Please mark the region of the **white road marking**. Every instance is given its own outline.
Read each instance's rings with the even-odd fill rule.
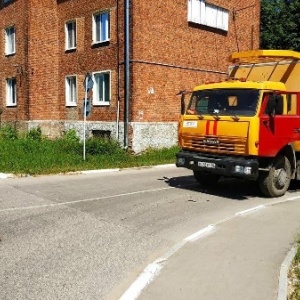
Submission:
[[[264,205],[260,205],[249,209],[238,212],[235,214],[237,216],[247,214],[258,210],[267,207]]]
[[[214,225],[210,225],[206,227],[189,236],[174,246],[166,253],[147,266],[138,277],[131,285],[121,297],[120,300],[132,300],[137,299],[140,294],[144,288],[152,282],[156,276],[158,276],[160,272],[163,268],[169,258],[189,242],[193,242],[197,240],[201,237],[205,235],[213,230],[215,226]]]
[[[101,200],[115,198],[140,194],[152,192],[162,191],[165,190],[173,189],[176,187],[167,187],[163,188],[159,188],[146,190],[142,190],[128,193],[125,193],[108,196],[99,197],[95,198],[83,199],[71,201],[56,203],[41,205],[32,206],[16,207],[8,208],[0,210],[0,213],[3,212],[15,211],[20,210],[26,210],[53,207],[79,203],[90,202],[99,201]]]

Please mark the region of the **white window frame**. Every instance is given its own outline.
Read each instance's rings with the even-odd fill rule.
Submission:
[[[205,0],[188,0],[188,22],[191,22],[226,31],[228,31],[229,25],[229,12],[228,10],[218,6],[206,3],[205,4]]]
[[[77,92],[77,76],[75,75],[69,75],[65,77],[65,92],[66,106],[77,106],[78,99]]]
[[[17,85],[16,78],[7,78],[6,81],[6,106],[16,106],[17,104]]]
[[[6,28],[5,29],[5,55],[10,55],[15,54],[16,50],[16,33],[15,26],[10,26]]]
[[[76,49],[77,43],[77,24],[76,20],[72,20],[65,23],[65,50],[69,50]]]
[[[93,19],[92,28],[92,34],[93,44],[96,44],[106,42],[110,40],[110,15],[109,11],[103,11],[93,14],[93,15],[92,21]],[[99,16],[100,20],[96,20]]]
[[[93,105],[99,105],[106,106],[110,105],[111,97],[111,72],[110,70],[107,70],[103,71],[95,72],[91,75],[93,75],[93,80],[94,84],[93,89]],[[105,81],[102,82],[102,87],[100,85],[101,83],[99,82],[98,77],[102,76],[106,76],[104,75],[108,75],[108,83],[105,84]],[[108,91],[108,96],[105,100],[105,96]],[[99,88],[103,88],[101,92]]]

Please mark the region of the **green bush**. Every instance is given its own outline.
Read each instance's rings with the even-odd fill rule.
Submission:
[[[41,128],[39,127],[31,129],[27,132],[26,137],[27,139],[40,141],[42,139],[42,135]]]
[[[62,140],[63,139],[65,141],[73,142],[77,142],[78,144],[79,140],[79,137],[77,135],[76,130],[72,129],[69,130],[64,133]]]
[[[110,139],[102,138],[91,138],[86,141],[86,154],[93,155],[113,154],[124,152],[124,151],[120,146],[118,142]]]
[[[18,139],[18,135],[17,130],[10,125],[4,125],[0,130],[0,139],[7,140],[14,140]]]

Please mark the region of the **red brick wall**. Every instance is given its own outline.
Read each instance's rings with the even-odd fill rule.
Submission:
[[[17,28],[17,54],[11,57],[0,56],[0,103],[4,107],[3,120],[82,120],[81,111],[84,92],[82,83],[86,72],[111,70],[112,80],[111,84],[112,92],[110,106],[95,106],[89,121],[116,121],[119,96],[121,106],[120,116],[123,121],[124,88],[124,66],[117,67],[124,59],[124,30],[123,21],[124,1],[108,0],[67,0],[16,0],[6,7],[0,9],[0,21],[1,29],[10,24],[15,24]],[[230,10],[229,29],[227,33],[187,23],[187,0],[170,1],[162,0],[150,1],[130,0],[131,24],[131,80],[131,98],[130,102],[131,112],[130,121],[144,122],[153,121],[177,121],[180,107],[180,98],[174,94],[183,89],[190,90],[196,85],[207,80],[220,80],[223,76],[216,71],[227,72],[227,57],[234,51],[258,48],[259,42],[259,24],[260,0],[255,0],[250,3],[228,0],[213,0],[208,2]],[[92,48],[92,14],[108,8],[111,13],[111,38],[108,44]],[[4,93],[6,76],[16,76],[18,81],[18,108],[5,108]],[[65,106],[65,79],[66,75],[78,75],[78,106],[70,108]],[[65,22],[72,19],[77,19],[77,49],[73,52],[65,52]],[[14,64],[22,65],[22,75],[18,74]],[[0,51],[4,52],[3,36],[0,40]],[[233,8],[237,12],[233,21]],[[29,35],[27,38],[27,23]]]
[[[53,0],[28,0],[30,4],[29,9],[29,53],[28,57],[30,74],[30,120],[40,120],[59,119],[59,107],[58,90],[57,88],[59,80],[58,74],[59,72],[59,66],[58,49],[59,45],[58,32],[58,28],[57,1]]]
[[[106,121],[112,121],[116,120],[117,108],[118,69],[118,50],[117,27],[117,10],[116,1],[112,0],[101,1],[87,0],[83,2],[78,0],[58,2],[59,24],[59,38],[60,42],[59,53],[60,68],[59,73],[59,89],[60,119],[68,119],[71,117],[82,121],[81,109],[82,111],[82,101],[84,97],[84,92],[83,83],[84,77],[87,72],[91,72],[109,70],[111,71],[111,92],[112,90],[111,102],[109,106],[93,106],[92,117],[89,117],[89,121],[97,120]],[[92,14],[107,9],[110,11],[110,42],[96,47],[92,47]],[[77,75],[78,82],[78,98],[79,100],[77,108],[68,108],[65,104],[65,77],[68,75]],[[64,30],[66,21],[75,19],[77,22],[77,49],[73,52],[65,52],[65,34]]]
[[[3,111],[1,117],[1,121],[10,121],[16,123],[28,119],[28,86],[27,82],[28,76],[28,72],[26,63],[27,49],[27,0],[20,0],[12,2],[7,5],[0,8],[0,26],[1,30],[0,47],[0,107]],[[11,78],[15,76],[17,83],[17,90],[18,98],[16,107],[6,107],[6,95],[5,91],[6,87],[6,78]],[[16,52],[14,55],[6,56],[4,55],[5,51],[5,39],[4,30],[8,27],[14,25],[16,30]]]
[[[242,1],[237,5],[237,1],[209,1],[210,4],[214,4],[229,10],[229,29],[227,33],[187,22],[187,0],[171,1],[158,0],[150,2],[135,0],[132,6],[132,34],[133,38],[132,45],[132,61],[138,61],[151,62],[155,64],[138,63],[133,62],[132,121],[177,121],[180,108],[180,99],[174,95],[180,90],[190,90],[196,85],[208,80],[221,80],[224,76],[209,72],[188,70],[191,68],[227,72],[228,56],[234,51],[241,51],[259,47],[259,23],[260,1],[256,0],[254,7],[246,8],[237,12],[235,18],[235,25],[233,19],[233,9],[240,9],[250,5]],[[152,86],[155,94],[149,94],[148,91]],[[170,65],[162,67],[154,63]],[[251,37],[253,31],[253,40]]]

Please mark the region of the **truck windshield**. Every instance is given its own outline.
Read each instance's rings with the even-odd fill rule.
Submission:
[[[186,113],[189,114],[203,115],[207,114],[211,115],[230,116],[254,116],[256,112],[258,102],[259,94],[259,90],[251,89],[215,89],[213,90],[201,90],[193,92]]]

